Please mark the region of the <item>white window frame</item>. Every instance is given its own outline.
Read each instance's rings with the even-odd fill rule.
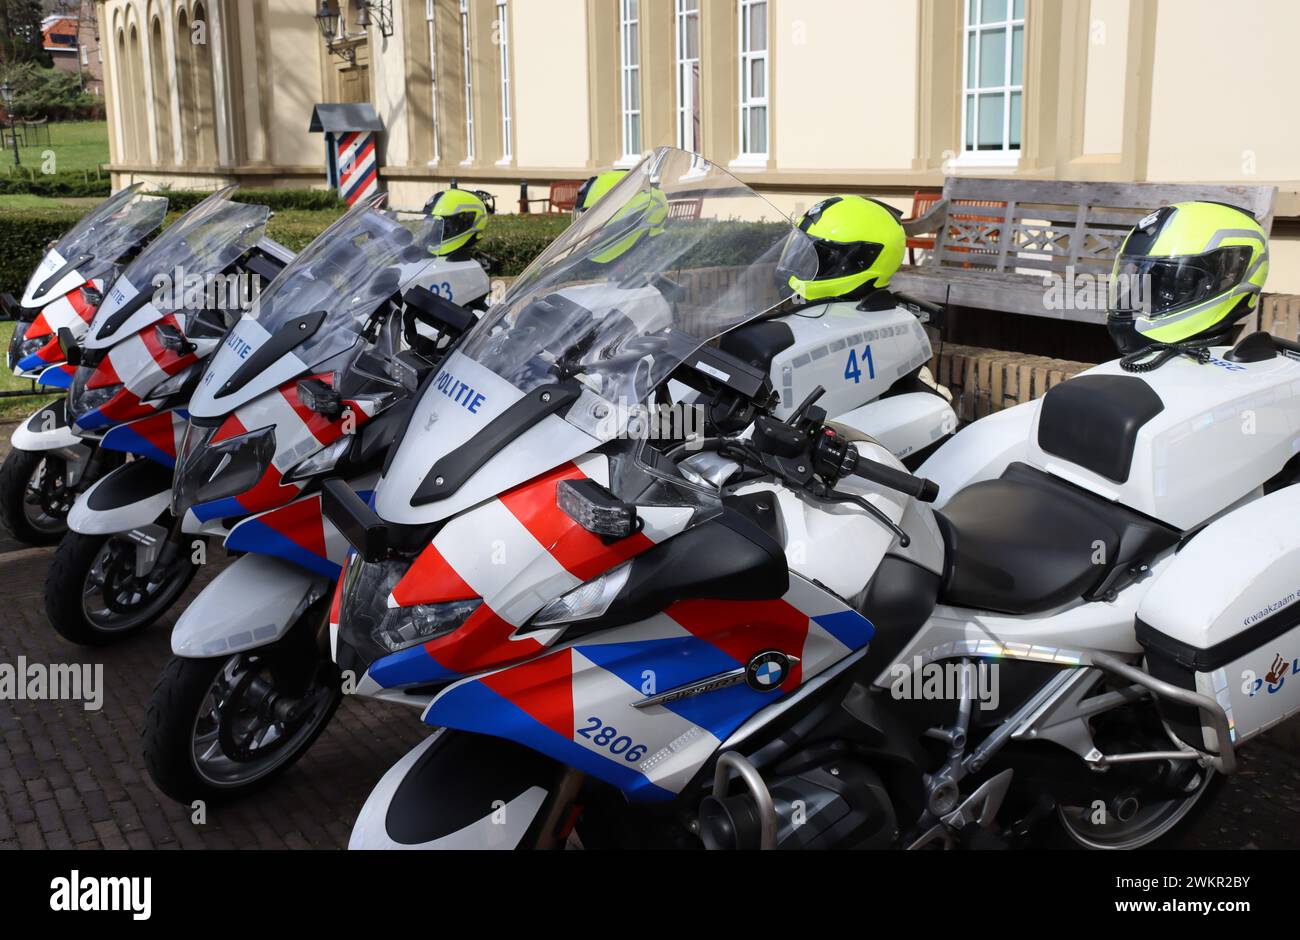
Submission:
[[[472,63],[469,0],[460,0],[459,4],[463,58],[466,129],[466,157],[463,164],[472,164],[476,158],[476,151],[474,127],[475,121],[473,95]]]
[[[622,154],[616,165],[633,165],[640,161],[644,144],[642,118],[642,108],[630,106],[631,91],[635,87],[641,100],[640,87],[641,73],[639,45],[640,41],[640,0],[619,0],[620,76],[620,118],[621,136],[620,145]],[[634,125],[636,129],[637,147],[633,151],[629,146]],[[635,65],[631,63],[629,54],[634,43],[638,46]],[[635,26],[635,39],[631,36]],[[635,5],[635,14],[631,13]]]
[[[1019,84],[1011,84],[1011,75],[1015,28],[1019,27],[1026,38],[1024,7],[1018,18],[1015,13],[1016,0],[1006,0],[1006,19],[988,23],[978,22],[984,0],[964,0],[962,28],[962,90],[960,102],[961,125],[957,165],[979,167],[1018,166],[1023,148],[1024,96],[1024,51],[1022,46],[1021,79]],[[969,86],[972,67],[970,60],[971,36],[975,35],[975,52],[974,75],[978,84],[980,67],[980,32],[1001,31],[1005,33],[1003,84],[986,88]],[[1003,94],[1001,148],[978,150],[979,97],[990,94]],[[1020,94],[1021,110],[1020,143],[1013,148],[1010,144],[1011,97],[1014,92]],[[967,149],[968,129],[968,103],[973,98],[976,123],[974,141],[975,149]]]
[[[771,37],[771,0],[738,0],[739,25],[739,58],[740,62],[738,159],[734,163],[741,165],[765,165],[770,157],[771,141],[771,78],[770,59]],[[750,44],[749,29],[749,15],[751,8],[763,4],[766,19],[765,45],[761,50],[748,48]],[[751,111],[760,107],[764,109],[764,118],[766,147],[761,151],[748,149],[747,141]],[[750,79],[752,64],[761,61],[764,75],[764,96],[751,97]]]
[[[435,17],[436,13],[436,0],[426,0],[426,20],[431,72],[432,138],[433,159],[429,163],[435,164],[441,161],[440,130],[440,113],[438,97],[438,67],[437,34]]]
[[[508,0],[496,0],[498,50],[501,96],[502,159],[498,161],[500,165],[507,165],[513,162],[512,120],[510,79],[509,17]]]
[[[696,124],[702,122],[702,114],[696,112],[696,106],[699,102],[699,90],[698,85],[701,59],[700,32],[700,5],[703,0],[676,0],[675,28],[677,89],[677,147],[684,150],[698,153],[701,147],[702,127],[697,133]],[[688,57],[687,26],[694,19],[696,38],[696,53],[694,57]]]

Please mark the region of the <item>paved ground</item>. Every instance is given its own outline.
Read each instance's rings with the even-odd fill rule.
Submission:
[[[235,805],[209,807],[207,825],[192,825],[188,811],[155,791],[142,765],[138,733],[153,681],[169,655],[168,638],[174,617],[221,566],[210,564],[169,616],[148,632],[115,647],[87,651],[61,640],[44,618],[41,591],[52,549],[23,549],[0,531],[0,663],[16,663],[20,654],[35,663],[103,663],[106,689],[102,711],[86,712],[79,703],[0,701],[0,848],[231,848],[319,848],[344,846],[356,813],[383,772],[427,733],[411,710],[360,699],[346,699],[328,729],[303,759],[267,790]],[[1244,750],[1244,772],[1227,784],[1215,805],[1183,842],[1189,848],[1300,848],[1300,756],[1267,737]],[[8,429],[0,425],[0,458],[8,443]]]

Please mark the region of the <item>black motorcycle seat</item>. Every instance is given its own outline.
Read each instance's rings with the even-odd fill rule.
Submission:
[[[1143,561],[1177,543],[1178,533],[1157,522],[1025,464],[1012,463],[999,479],[975,483],[958,492],[935,516],[945,543],[946,557],[940,602],[954,606],[1014,614],[1044,612],[1081,597],[1096,598],[1122,585],[1124,577],[1136,577]]]

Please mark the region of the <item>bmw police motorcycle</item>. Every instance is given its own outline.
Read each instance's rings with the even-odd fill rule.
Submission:
[[[157,681],[147,709],[143,740],[145,764],[158,787],[178,800],[231,799],[267,783],[304,753],[326,725],[341,697],[341,684],[317,634],[347,543],[320,513],[320,482],[329,475],[341,475],[355,491],[368,494],[395,433],[408,415],[411,395],[453,338],[467,328],[490,291],[485,267],[467,252],[476,230],[464,218],[482,204],[461,195],[420,214],[383,211],[380,198],[354,207],[309,245],[262,294],[256,307],[237,322],[205,370],[191,401],[173,476],[158,495],[172,531],[159,533],[171,552],[183,551],[192,537],[218,539],[236,558],[185,609],[171,633],[172,657]],[[160,508],[154,505],[136,524],[151,522]]]
[[[15,321],[7,361],[14,374],[55,390],[69,388],[75,368],[66,359],[65,346],[74,346],[82,340],[101,300],[106,284],[112,283],[123,266],[162,223],[169,203],[165,196],[141,193],[142,183],[121,190],[85,215],[68,233],[50,245],[18,302],[8,294],[0,295],[9,317]],[[13,536],[31,545],[53,544],[66,532],[66,514],[76,495],[98,471],[90,466],[99,456],[93,443],[79,440],[68,427],[59,404],[42,408],[14,431],[11,449],[0,472],[0,516]]]
[[[270,209],[231,201],[234,186],[212,194],[178,219],[127,267],[109,288],[81,344],[70,350],[69,360],[76,368],[67,399],[59,404],[71,433],[94,444],[99,453],[116,457],[116,467],[96,480],[89,479],[68,513],[68,527],[45,578],[45,610],[52,624],[67,640],[94,645],[115,640],[152,623],[179,595],[197,569],[190,557],[159,555],[160,534],[166,531],[165,500],[149,499],[159,491],[168,492],[186,407],[204,364],[243,305],[255,302],[255,278],[272,275],[292,253],[263,236]],[[137,527],[125,523],[123,513],[139,515],[144,505],[152,509],[154,517]]]
[[[723,170],[667,149],[646,160],[534,264],[506,298],[463,338],[422,392],[369,501],[334,480],[325,484],[327,514],[354,545],[329,614],[333,656],[360,693],[412,706],[436,731],[384,775],[356,819],[352,846],[397,848],[646,845],[748,848],[1007,846],[1054,834],[1092,848],[1137,848],[1171,835],[1205,804],[1218,775],[1235,771],[1240,745],[1300,708],[1296,452],[1300,439],[1300,347],[1259,333],[1230,348],[1214,342],[1255,303],[1267,268],[1264,234],[1245,212],[1193,204],[1174,207],[1134,233],[1119,261],[1155,284],[1150,310],[1116,309],[1111,324],[1134,354],[1088,371],[1043,398],[974,423],[938,450],[915,475],[862,427],[828,419],[817,389],[782,417],[772,377],[724,350],[719,338],[762,326],[817,268],[814,240]],[[734,415],[696,452],[634,432],[625,403],[652,401],[673,381],[707,389],[715,414]],[[643,276],[603,281],[591,261],[626,234],[621,209],[656,197],[701,199],[699,211],[637,245]],[[743,261],[735,278],[717,271]]]

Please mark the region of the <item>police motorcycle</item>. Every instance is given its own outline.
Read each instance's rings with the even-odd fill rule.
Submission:
[[[189,552],[158,554],[167,528],[167,496],[188,402],[206,361],[242,308],[256,302],[257,279],[272,276],[292,254],[263,235],[270,209],[231,201],[232,186],[211,195],[178,219],[127,267],[109,289],[80,345],[69,349],[69,361],[77,367],[66,401],[61,403],[71,433],[117,459],[116,467],[96,480],[89,479],[68,513],[68,530],[54,556],[45,581],[45,609],[52,624],[67,640],[88,645],[109,642],[148,626],[169,607],[197,571]]]
[[[122,267],[162,223],[169,202],[165,196],[141,193],[142,183],[119,191],[87,214],[65,235],[51,243],[18,301],[6,292],[0,299],[7,316],[15,322],[8,350],[8,365],[15,375],[55,389],[68,389],[75,367],[68,364],[59,337],[62,330],[74,346],[85,334],[107,284],[112,282]],[[58,407],[43,408],[13,431],[12,448],[0,470],[0,518],[15,538],[32,545],[54,544],[66,530],[66,514],[91,463],[99,456],[93,446],[73,436]]]
[[[192,536],[219,539],[236,558],[185,609],[171,633],[172,656],[155,684],[142,733],[146,767],[160,789],[177,800],[232,799],[268,782],[302,755],[324,728],[341,698],[341,682],[318,634],[347,543],[320,513],[320,481],[335,474],[363,495],[372,488],[389,443],[409,412],[409,398],[453,338],[467,328],[490,291],[487,273],[477,259],[465,253],[462,202],[455,212],[400,213],[381,210],[382,198],[357,205],[311,243],[263,293],[257,307],[236,324],[210,362],[193,396],[171,487],[161,497],[175,521],[168,545],[184,546]],[[446,237],[449,222],[458,234]]]
[[[647,294],[642,305],[574,274],[572,258],[600,250],[603,225],[575,227],[460,344],[419,399],[368,504],[329,481],[327,514],[355,546],[331,609],[331,639],[338,667],[361,676],[356,692],[413,706],[436,731],[388,771],[354,824],[352,847],[498,847],[631,844],[753,848],[1002,846],[1027,844],[1049,832],[1090,848],[1137,848],[1172,835],[1207,803],[1217,775],[1235,771],[1240,745],[1300,708],[1300,609],[1292,583],[1300,554],[1294,455],[1300,432],[1300,345],[1257,334],[1230,348],[1200,319],[1219,299],[1235,310],[1252,306],[1262,284],[1267,241],[1248,216],[1223,217],[1200,250],[1160,256],[1143,235],[1121,259],[1157,282],[1153,315],[1115,312],[1115,330],[1142,337],[1134,357],[1096,367],[1038,400],[973,423],[936,452],[915,476],[863,430],[828,420],[812,394],[785,420],[773,414],[770,380],[707,342],[760,322],[791,289],[773,291],[761,268],[807,280],[811,239],[723,171],[662,150],[637,169],[619,203],[647,190],[706,192],[696,232],[667,239],[647,273],[695,279],[686,259],[718,258],[733,219],[773,220],[769,233],[746,241],[751,278],[709,291],[697,309]],[[632,437],[606,419],[622,398],[650,399],[670,376],[708,384],[753,422],[695,454]],[[1242,434],[1243,408],[1256,423]]]

